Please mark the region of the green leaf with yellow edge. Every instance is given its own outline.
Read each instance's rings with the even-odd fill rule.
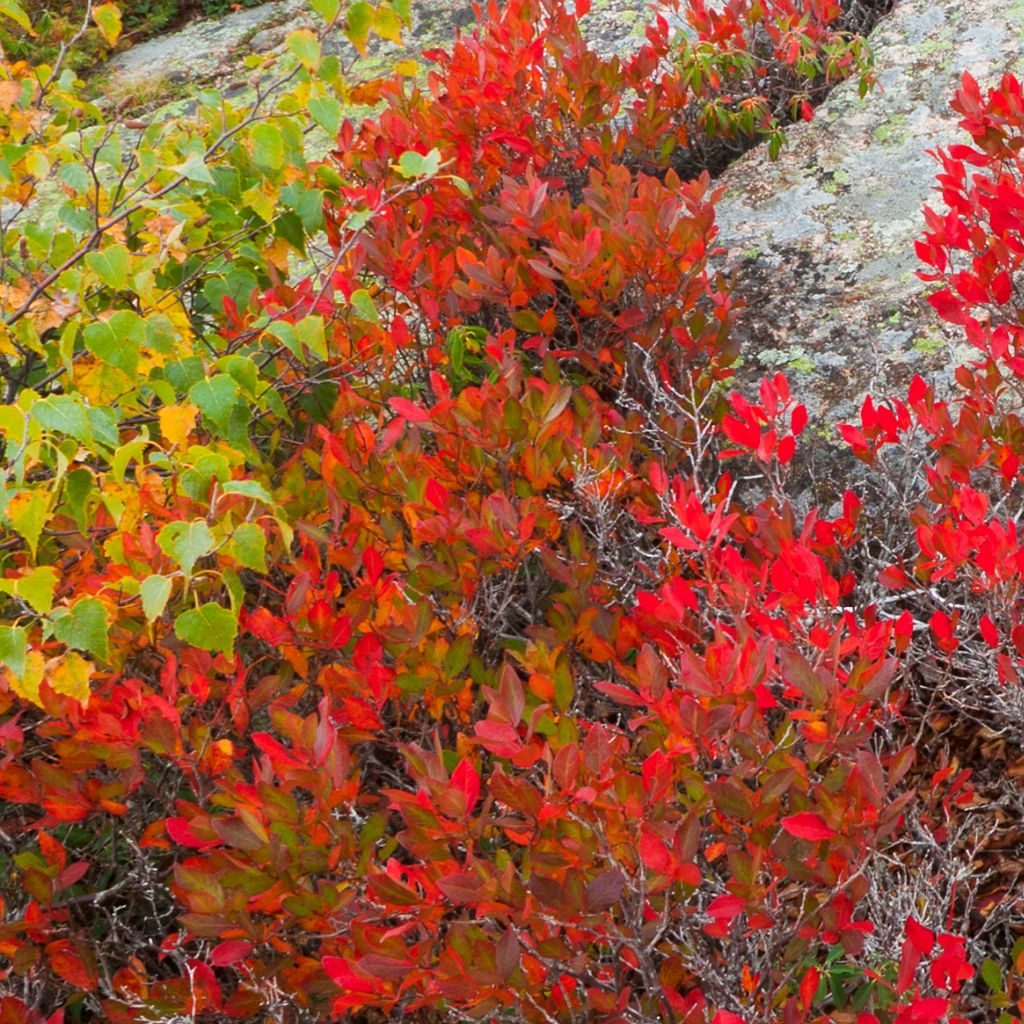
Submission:
[[[49,613],[53,604],[53,599],[59,578],[57,570],[51,566],[40,566],[29,571],[17,578],[0,581],[0,591],[15,595],[27,604],[38,614],[45,615]]]
[[[266,561],[266,537],[263,529],[254,523],[245,522],[236,527],[231,536],[230,543],[230,551],[233,556],[242,566],[261,572],[265,572],[267,568]]]
[[[212,533],[204,520],[197,519],[190,523],[178,521],[170,523],[163,527],[157,535],[157,544],[165,554],[175,559],[186,577],[190,577],[196,561],[211,552],[215,543]]]
[[[92,654],[106,661],[109,654],[108,641],[109,626],[106,608],[98,598],[81,598],[68,609],[57,609],[65,613],[57,617],[53,617],[53,633],[56,638],[70,648]]]
[[[300,29],[289,33],[286,39],[286,44],[289,50],[307,70],[314,71],[319,66],[321,59],[321,47],[320,42],[315,33],[307,29]]]
[[[86,705],[91,695],[89,683],[95,669],[94,664],[73,651],[69,651],[54,665],[48,666],[47,679],[48,684],[55,693],[68,696]]]
[[[325,334],[324,320],[322,316],[316,314],[305,317],[295,325],[296,334],[299,342],[308,349],[313,355],[322,360],[327,360],[328,356]]]
[[[162,615],[172,591],[172,580],[167,577],[153,574],[147,577],[140,585],[139,589],[144,613],[148,622],[153,622]]]
[[[123,483],[129,465],[133,462],[141,462],[145,451],[150,442],[144,438],[139,438],[117,448],[110,462],[110,471],[112,476],[117,483]]]
[[[39,540],[48,518],[50,495],[41,490],[20,491],[11,498],[7,505],[6,516],[12,527],[25,541],[33,560],[36,556]]]
[[[126,290],[129,285],[129,274],[131,262],[131,255],[126,247],[116,243],[98,251],[88,252],[85,257],[86,264],[110,287],[118,291]]]
[[[325,22],[330,23],[337,17],[341,7],[340,0],[310,0],[310,4],[313,9]]]
[[[181,640],[203,650],[214,652],[220,651],[227,655],[231,654],[237,634],[238,626],[236,618],[231,611],[212,602],[208,602],[179,615],[175,623],[175,634]]]
[[[27,649],[27,632],[22,626],[0,626],[0,663],[6,665],[17,678],[21,678],[25,673]]]
[[[245,588],[237,572],[229,567],[224,567],[222,574],[223,582],[228,593],[231,612],[236,618],[245,601]]]
[[[20,26],[32,35],[37,35],[33,29],[29,18],[21,5],[14,0],[0,0],[0,15],[4,16],[14,21]]]
[[[11,690],[17,695],[41,707],[40,693],[40,685],[46,672],[46,660],[40,651],[30,650],[26,656],[23,674],[11,681]]]
[[[402,22],[400,17],[389,4],[383,4],[375,11],[373,27],[374,33],[384,39],[397,43],[402,43]]]
[[[366,56],[366,44],[374,22],[374,8],[365,0],[357,0],[348,8],[344,33],[347,38],[362,56]]]
[[[121,13],[117,5],[113,3],[103,3],[93,8],[92,17],[107,43],[111,46],[115,45],[121,33],[122,27]]]

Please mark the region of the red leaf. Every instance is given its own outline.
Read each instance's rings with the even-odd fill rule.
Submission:
[[[193,832],[187,819],[179,817],[166,819],[165,826],[168,836],[175,842],[183,846],[198,849],[206,849],[220,844],[219,838],[212,840],[205,840],[200,838]]]
[[[249,956],[253,949],[252,943],[244,940],[227,940],[220,943],[211,951],[210,962],[214,967],[226,967],[237,963]]]
[[[484,748],[501,757],[512,757],[520,750],[522,745],[516,729],[507,723],[489,720],[477,722],[474,729]]]
[[[920,924],[912,917],[908,917],[905,923],[905,934],[914,947],[922,954],[926,956],[931,954],[935,944],[935,936],[933,932]]]
[[[782,819],[781,824],[786,831],[795,837],[812,841],[827,840],[838,834],[817,814],[812,812],[801,812]]]
[[[392,397],[388,402],[391,408],[400,416],[409,421],[416,422],[427,422],[431,418],[429,412],[421,406],[414,403],[407,399],[400,397]]]
[[[607,871],[596,878],[586,886],[584,895],[586,908],[589,912],[599,912],[609,909],[619,901],[625,888],[625,877],[621,871]]]

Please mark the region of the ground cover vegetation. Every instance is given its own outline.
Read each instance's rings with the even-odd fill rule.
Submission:
[[[106,4],[88,0],[34,0],[19,6],[27,16],[23,19],[8,17],[0,25],[0,47],[8,61],[25,60],[35,64],[52,64],[64,52],[62,65],[86,73],[116,49],[139,42],[196,18],[220,16],[232,11],[256,6],[262,0],[136,0],[129,4]],[[93,14],[95,9],[113,10],[115,5],[121,18],[121,30],[116,36],[105,30]],[[14,4],[9,4],[7,12],[14,12]]]
[[[478,29],[386,78],[351,86],[351,69],[321,52],[325,33],[396,38],[410,14],[403,4],[311,0],[323,28],[292,32],[283,59],[251,59],[254,100],[200,91],[194,118],[108,121],[67,67],[7,60],[0,76],[0,379],[0,601],[0,1022],[362,1021],[674,1022],[678,1024],[916,1024],[1021,1020],[1024,949],[1012,878],[981,849],[1019,824],[1023,560],[1016,525],[1024,435],[1021,423],[1024,93],[1015,78],[984,94],[968,75],[955,98],[965,141],[939,153],[941,204],[926,212],[919,250],[936,309],[978,349],[949,397],[917,378],[905,396],[865,400],[859,423],[838,426],[855,472],[818,508],[793,473],[808,415],[782,374],[746,392],[733,385],[735,284],[716,273],[715,188],[698,155],[761,138],[774,146],[828,84],[853,75],[870,88],[870,55],[854,27],[867,8],[821,0],[731,0],[718,12],[689,0],[687,40],[656,11],[644,43],[629,59],[598,57],[579,33],[585,1],[514,0],[482,10]],[[981,732],[993,774],[979,779],[942,744],[954,716]],[[122,25],[116,6],[87,12],[112,45]],[[377,105],[359,125],[343,119],[347,102]],[[32,32],[15,0],[0,0],[0,13]]]

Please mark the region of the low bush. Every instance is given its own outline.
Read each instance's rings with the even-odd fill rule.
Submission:
[[[1022,952],[1010,937],[1018,912],[974,914],[976,889],[961,833],[978,800],[967,767],[930,761],[913,730],[966,695],[1001,728],[1019,727],[1018,543],[1011,513],[1022,441],[1015,408],[1022,104],[1014,78],[984,96],[968,77],[955,102],[975,143],[940,153],[945,214],[930,211],[919,253],[942,285],[931,302],[982,350],[949,399],[917,380],[905,402],[866,400],[859,425],[840,429],[869,474],[823,514],[789,491],[808,414],[782,374],[763,380],[752,397],[734,386],[733,283],[716,275],[715,185],[688,168],[743,136],[780,143],[784,116],[805,116],[823,81],[870,71],[862,39],[848,32],[861,7],[780,1],[687,7],[694,38],[673,40],[662,17],[629,60],[597,56],[579,33],[584,1],[514,0],[483,10],[479,28],[415,68],[355,87],[320,42],[334,28],[356,44],[399,32],[403,7],[315,0],[323,30],[292,32],[281,66],[262,69],[252,105],[206,91],[191,122],[108,125],[61,68],[5,65],[3,194],[12,206],[0,235],[3,477],[0,775],[2,1021],[407,1020],[730,1024],[921,1024],[1018,1017]],[[360,125],[344,120],[341,100],[378,105]],[[318,131],[331,139],[321,160],[307,156]]]

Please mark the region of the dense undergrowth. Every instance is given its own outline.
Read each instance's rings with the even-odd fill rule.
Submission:
[[[395,37],[407,13],[403,6],[315,0],[323,32],[295,31],[277,68],[263,68],[251,106],[207,90],[192,121],[110,126],[61,67],[2,66],[1,378],[0,577],[0,1021],[447,1021],[910,1024],[1021,1019],[1022,917],[1004,873],[978,871],[981,832],[999,833],[1021,808],[997,774],[975,790],[970,769],[929,740],[954,713],[986,730],[1007,766],[1020,763],[1021,553],[1015,519],[1024,437],[1020,416],[1024,99],[1014,78],[986,94],[967,76],[954,102],[970,140],[940,153],[943,212],[927,211],[920,251],[934,307],[979,349],[950,399],[917,379],[904,399],[866,399],[859,422],[839,429],[866,472],[822,513],[789,483],[808,415],[782,374],[745,396],[732,386],[734,284],[714,273],[716,188],[707,172],[681,175],[699,153],[758,137],[780,146],[786,118],[808,116],[823,84],[871,72],[864,41],[847,31],[857,8],[819,0],[686,5],[694,39],[674,37],[661,16],[629,59],[596,56],[560,0],[513,0],[482,12],[480,27],[416,68],[350,90],[338,59],[320,56],[325,32]],[[308,162],[302,142],[314,123],[338,140],[327,160]],[[380,112],[358,126],[340,117],[353,92]],[[45,189],[63,198],[45,221],[32,216]]]
[[[232,11],[256,6],[261,0],[138,0],[122,5],[98,3],[93,0],[36,0],[24,5],[26,15],[31,17],[30,27],[11,18],[0,23],[0,48],[8,61],[24,60],[34,64],[55,62],[64,50],[63,65],[87,73],[109,55],[115,46],[140,42],[197,18],[222,16]],[[112,9],[116,6],[121,17],[122,30],[116,38],[102,28],[92,14],[96,8]]]

